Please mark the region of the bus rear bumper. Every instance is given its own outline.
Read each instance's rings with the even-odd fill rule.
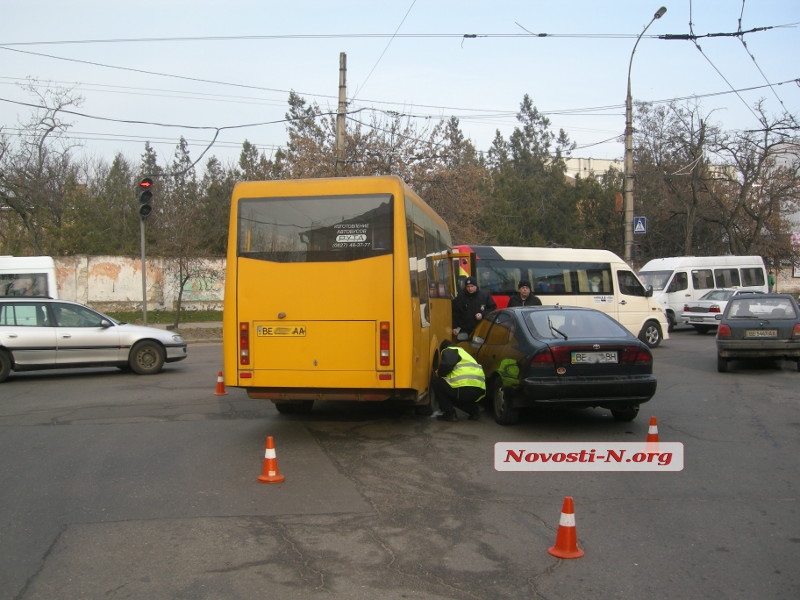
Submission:
[[[373,401],[402,400],[417,403],[417,393],[413,390],[383,389],[366,389],[352,390],[313,388],[245,388],[249,398],[284,402],[285,401]]]

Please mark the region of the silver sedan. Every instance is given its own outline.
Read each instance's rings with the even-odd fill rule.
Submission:
[[[157,328],[121,323],[80,303],[44,298],[15,298],[0,298],[0,382],[6,381],[12,371],[22,371],[84,367],[112,366],[144,375],[159,373],[165,363],[184,360],[187,356],[187,344],[180,335]]]

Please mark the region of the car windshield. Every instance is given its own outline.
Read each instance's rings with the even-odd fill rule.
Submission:
[[[706,301],[727,301],[734,294],[734,290],[712,290],[701,297],[700,300]]]
[[[625,338],[630,336],[627,330],[611,318],[602,313],[588,310],[558,310],[537,310],[528,312],[525,316],[526,322],[534,336],[541,339],[588,338],[596,339],[603,338]]]
[[[656,291],[663,290],[672,274],[672,271],[644,271],[637,274],[646,287],[651,287]]]

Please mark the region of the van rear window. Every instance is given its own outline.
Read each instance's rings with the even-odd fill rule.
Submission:
[[[16,273],[14,274],[6,274],[0,275],[0,296],[19,297],[23,296],[30,297],[47,297],[49,293],[46,274],[42,273]]]

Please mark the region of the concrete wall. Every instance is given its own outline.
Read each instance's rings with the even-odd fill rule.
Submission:
[[[140,260],[126,257],[80,255],[69,257],[54,257],[59,298],[80,302],[101,311],[142,310],[142,272]],[[225,259],[210,259],[199,262],[194,274],[183,287],[182,306],[183,310],[222,310],[222,302],[224,297]],[[173,261],[159,258],[147,258],[146,265],[147,310],[175,310],[177,306],[179,287],[177,268]]]

